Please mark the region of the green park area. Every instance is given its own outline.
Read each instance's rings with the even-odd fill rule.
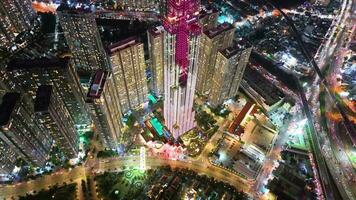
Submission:
[[[349,155],[349,157],[351,161],[354,168],[356,169],[356,153],[355,152],[351,152]]]
[[[207,113],[206,111],[202,110],[201,111],[196,113],[195,118],[196,121],[198,125],[202,130],[206,131],[213,127],[216,122],[216,121],[213,116]]]
[[[95,179],[98,189],[97,190],[100,199],[107,200],[112,200],[125,199],[129,200],[164,199],[177,200],[186,199],[190,196],[195,196],[195,199],[222,199],[228,195],[229,199],[236,199],[243,200],[247,199],[245,194],[236,190],[232,186],[204,175],[199,175],[192,171],[186,169],[174,170],[167,166],[155,169],[151,169],[144,171],[137,169],[128,169],[122,172],[112,173],[105,172],[104,174],[96,176]]]
[[[95,178],[99,189],[99,196],[104,199],[110,200],[119,199],[136,199],[140,196],[143,191],[144,187],[148,184],[153,177],[153,170],[144,171],[137,169],[131,169],[122,172],[116,173],[109,173],[105,172],[104,174],[100,175]]]
[[[209,108],[212,113],[214,113],[215,116],[219,116],[225,118],[232,112],[226,108],[224,107],[226,106],[220,105],[216,107],[209,107]]]
[[[25,196],[22,196],[18,199],[23,200],[75,200],[76,198],[76,184],[69,184],[67,185],[61,186],[59,187],[56,185],[50,188],[49,190],[33,191],[33,193]]]
[[[117,156],[119,154],[115,151],[111,150],[102,150],[104,151],[99,151],[97,155],[98,158],[105,158]]]

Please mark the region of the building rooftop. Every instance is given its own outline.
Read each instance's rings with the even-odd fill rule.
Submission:
[[[162,26],[157,26],[159,27],[155,27],[151,29],[149,29],[149,33],[154,37],[156,37],[162,34],[164,30],[164,27]]]
[[[108,46],[108,51],[110,55],[116,52],[126,48],[133,45],[138,44],[140,44],[140,42],[139,42],[137,37],[136,36],[132,36],[132,37],[127,38],[118,42]]]
[[[220,51],[220,52],[224,57],[229,59],[230,58],[237,54],[241,51],[241,48],[240,48],[236,46],[233,46],[229,47]]]
[[[49,108],[51,98],[52,94],[52,86],[50,85],[41,85],[40,87],[39,85],[36,95],[34,109],[36,113],[39,112],[47,112]]]
[[[34,69],[42,69],[46,68],[50,69],[50,68],[54,69],[65,68],[69,65],[70,59],[68,58],[50,58],[52,59],[46,58],[39,58],[34,60],[30,59],[14,59],[9,62],[6,68],[7,71],[19,70]]]
[[[18,93],[12,92],[5,94],[2,99],[2,103],[0,106],[0,126],[4,126],[8,124],[11,118],[11,116],[16,107],[16,106],[19,101],[21,97],[22,96]]]
[[[214,7],[203,7],[200,12],[199,19],[201,19],[207,16],[208,15],[215,13],[219,13],[218,9],[217,9]]]
[[[105,85],[107,74],[108,76],[108,72],[103,70],[98,70],[93,77],[88,94],[87,95],[88,98],[100,98],[101,96],[101,94]]]
[[[86,6],[78,7],[72,7],[66,4],[67,3],[62,3],[57,9],[56,11],[59,12],[64,12],[70,14],[79,14],[92,13],[92,9],[91,11],[90,7],[84,7]]]
[[[284,93],[277,87],[271,83],[257,71],[248,66],[249,67],[246,67],[244,75],[244,79],[247,81],[251,88],[264,98],[266,104],[270,106],[274,104],[280,100],[281,99],[285,97]]]
[[[235,28],[230,24],[226,22],[223,23],[218,25],[217,27],[204,31],[204,34],[210,38],[212,38],[222,33],[223,32],[233,29]]]
[[[229,47],[225,49],[219,51],[224,57],[229,58],[230,58],[235,55],[244,50],[253,47],[244,40],[234,40],[232,45]]]

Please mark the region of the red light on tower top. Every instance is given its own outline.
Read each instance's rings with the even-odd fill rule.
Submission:
[[[187,68],[189,64],[188,53],[189,55],[189,35],[198,35],[201,33],[201,29],[197,22],[200,9],[200,0],[167,0],[167,14],[163,22],[163,27],[164,25],[166,31],[172,34],[176,34],[175,55],[175,60],[177,64],[181,67],[182,73],[182,78],[186,80],[187,72]]]

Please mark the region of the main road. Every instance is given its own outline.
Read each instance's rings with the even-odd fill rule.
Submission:
[[[347,174],[343,174],[343,166],[337,161],[331,144],[335,145],[334,138],[327,134],[326,134],[321,125],[322,119],[319,110],[320,79],[317,75],[316,78],[309,83],[307,87],[311,88],[306,94],[308,99],[304,99],[304,103],[308,102],[311,108],[308,118],[314,119],[314,124],[309,125],[315,127],[315,131],[310,134],[314,151],[319,169],[320,179],[323,183],[324,186],[330,187],[332,183],[331,179],[327,180],[327,176],[331,175],[335,184],[343,199],[355,199],[355,185],[348,181]],[[326,36],[329,36],[326,42],[319,49],[315,57],[322,71],[330,64],[333,64],[334,53],[337,51],[340,46],[340,41],[343,37],[344,29],[349,22],[350,24],[350,15],[352,15],[354,9],[352,0],[345,0],[342,4],[342,9],[333,24],[333,27]],[[326,196],[331,195],[329,190],[324,190]],[[319,158],[319,153],[324,158]]]
[[[61,170],[52,174],[43,176],[37,179],[12,185],[4,185],[0,186],[0,199],[22,196],[31,193],[35,191],[39,191],[43,189],[47,189],[51,186],[58,185],[62,185],[66,183],[78,183],[81,179],[85,180],[87,176],[106,171],[120,171],[127,167],[136,167],[140,166],[140,160],[139,156],[127,156],[123,157],[115,157],[108,159],[93,160],[94,163],[87,165],[91,167],[78,166],[69,170]],[[199,174],[205,174],[215,178],[215,179],[229,183],[237,189],[247,192],[249,191],[249,183],[235,174],[228,171],[199,160],[174,160],[164,159],[157,156],[146,158],[146,168],[156,168],[162,166],[170,166],[173,168],[193,170]]]

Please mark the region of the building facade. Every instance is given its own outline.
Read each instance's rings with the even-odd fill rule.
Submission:
[[[163,67],[164,62],[163,57],[164,52],[163,49],[163,32],[164,30],[162,26],[160,26],[149,30],[147,34],[148,36],[148,40],[150,61],[150,65],[152,76],[152,85],[153,91],[157,97],[163,95],[164,91],[164,78],[163,73],[164,65]]]
[[[58,13],[59,21],[64,33],[67,42],[72,54],[74,63],[78,72],[84,71],[85,72],[94,72],[98,69],[109,69],[109,62],[102,44],[96,23],[94,14],[89,11],[70,10],[60,9],[56,12]]]
[[[106,83],[103,91],[102,98],[104,103],[103,107],[104,114],[105,112],[108,119],[110,130],[111,136],[113,139],[114,144],[110,144],[113,146],[117,146],[116,142],[121,140],[121,129],[123,125],[122,124],[122,114],[123,116],[119,102],[119,95],[117,90],[116,89],[113,75],[109,74],[106,80]]]
[[[197,85],[196,89],[199,94],[205,94],[209,92],[211,87],[212,81],[212,77],[214,73],[214,69],[217,53],[218,51],[226,48],[232,45],[234,34],[235,28],[231,24],[227,23],[223,23],[216,27],[208,30],[203,33],[199,46],[199,52],[200,52],[198,60],[198,64],[199,68],[198,72]]]
[[[159,7],[161,4],[163,0],[123,0],[125,1],[121,1],[121,5],[125,10],[134,11],[159,11],[160,7]]]
[[[20,158],[20,155],[16,153],[17,152],[13,150],[10,145],[6,144],[8,143],[0,137],[0,175],[4,175],[9,174],[13,171],[16,165],[17,159]]]
[[[35,114],[37,119],[45,126],[47,130],[54,139],[55,143],[61,150],[65,154],[67,158],[74,158],[78,155],[79,149],[79,138],[75,128],[75,124],[65,104],[59,95],[60,91],[50,85],[42,85],[37,88],[35,103],[34,108]]]
[[[112,76],[110,76],[108,72],[102,70],[98,70],[95,74],[90,87],[89,91],[87,95],[87,101],[90,106],[95,126],[95,130],[100,136],[102,140],[105,147],[112,149],[117,149],[122,126],[122,113],[121,113],[117,91],[113,82]]]
[[[119,42],[109,46],[111,64],[112,68],[112,73],[113,79],[117,92],[119,96],[121,111],[124,113],[132,109],[135,109],[147,100],[147,89],[146,68],[144,56],[144,50],[143,43],[137,41],[136,37],[132,37]]]
[[[59,93],[58,97],[65,103],[65,105],[76,125],[87,125],[91,123],[90,117],[88,114],[88,109],[86,106],[82,87],[81,87],[77,73],[73,63],[69,58],[53,58],[49,59],[45,58],[40,58],[35,60],[24,60],[16,59],[9,62],[6,69],[8,81],[12,83],[16,89],[26,94],[33,100],[35,99],[38,86],[43,85],[52,85]]]
[[[198,23],[198,17],[200,6],[199,1],[187,0],[178,1],[172,0],[167,0],[167,12],[163,22],[165,31],[164,34],[164,114],[165,124],[175,139],[195,126],[194,118],[195,114],[193,107],[198,68],[197,61],[199,51],[198,47],[201,33],[201,28]]]
[[[211,91],[209,95],[209,101],[212,106],[216,106],[221,105],[224,101],[237,95],[239,87],[241,81],[246,67],[248,63],[252,48],[248,48],[243,50],[237,47],[238,46],[233,46],[218,52],[215,64],[215,68],[211,86]]]
[[[43,166],[50,151],[53,140],[52,135],[47,132],[44,125],[34,120],[32,114],[22,102],[20,94],[11,92],[4,95],[0,107],[0,142],[6,146],[0,147],[2,151],[10,153],[8,154],[0,154],[1,160],[7,160],[7,164],[5,163],[7,171],[14,167],[11,163],[18,158],[22,158],[24,160],[37,166]],[[9,147],[11,149],[5,149],[5,147]],[[4,159],[3,156],[9,157]]]
[[[2,0],[0,3],[0,46],[7,47],[15,40],[17,34],[29,29],[31,26],[31,22],[35,19],[36,15],[35,11],[32,8],[32,4],[31,0]]]

